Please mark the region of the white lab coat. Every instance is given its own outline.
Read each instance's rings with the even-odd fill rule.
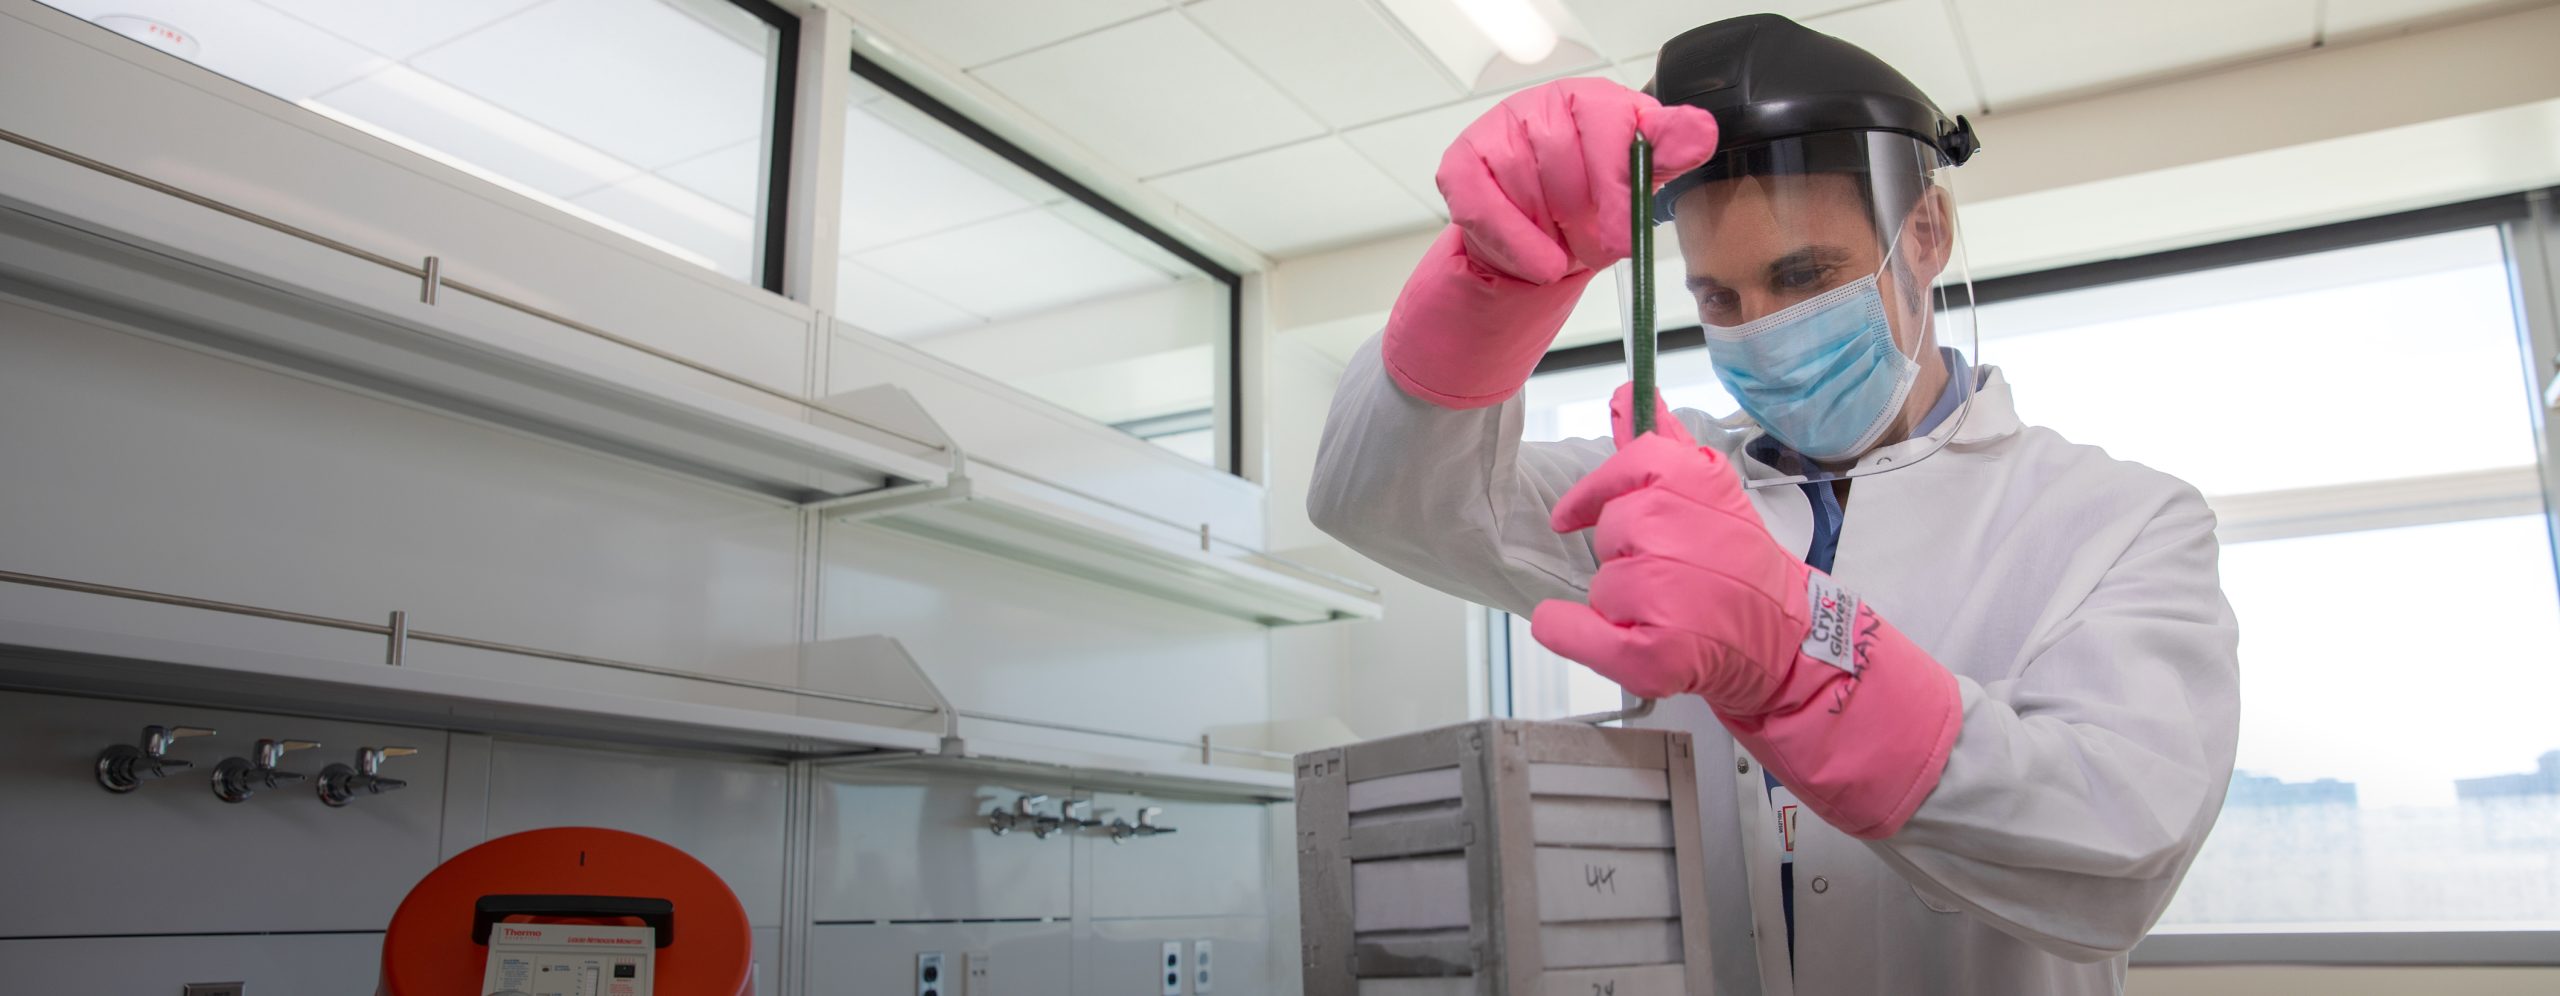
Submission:
[[[2018,421],[2005,379],[1991,369],[1945,448],[1913,465],[1855,481],[1832,573],[1957,676],[1966,718],[1939,784],[1903,831],[1885,841],[1861,842],[1806,816],[1798,824],[1794,877],[1797,953],[1791,979],[1763,775],[1694,696],[1666,702],[1646,724],[1687,730],[1696,738],[1715,982],[1721,996],[1890,994],[2118,994],[2129,952],[2163,910],[2218,814],[2231,773],[2239,715],[2235,619],[2219,587],[2214,514],[2190,485]],[[1353,358],[1331,407],[1308,505],[1314,523],[1381,564],[1454,595],[1522,614],[1547,597],[1581,600],[1596,564],[1586,534],[1559,536],[1547,524],[1556,498],[1614,451],[1607,439],[1521,444],[1521,400],[1469,412],[1440,408],[1408,396],[1385,375],[1374,339]],[[1782,544],[1801,554],[1811,539],[1811,509],[1802,489],[1784,485],[1750,492],[1763,521]],[[1743,442],[1693,411],[1678,413],[1697,438],[1734,454]],[[1931,444],[1916,439],[1875,450],[1862,463],[1907,460]]]

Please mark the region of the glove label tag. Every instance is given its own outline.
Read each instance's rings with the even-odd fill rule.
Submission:
[[[1859,599],[1822,571],[1807,571],[1807,602],[1811,625],[1800,650],[1805,656],[1821,661],[1854,676],[1858,672],[1852,649],[1854,630],[1853,625],[1859,609]]]

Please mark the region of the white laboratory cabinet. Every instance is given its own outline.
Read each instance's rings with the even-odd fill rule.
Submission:
[[[1200,744],[1271,720],[1269,626],[1377,615],[1377,597],[1266,556],[1263,491],[897,347],[849,333],[810,306],[674,262],[468,175],[25,0],[0,0],[0,127],[27,141],[0,141],[0,992],[176,996],[187,983],[243,982],[243,996],[332,996],[371,991],[382,931],[408,888],[437,863],[494,836],[545,826],[604,826],[662,839],[707,863],[740,897],[754,933],[760,994],[917,993],[918,954],[946,952],[962,984],[934,994],[1269,993],[1295,976],[1272,961],[1274,889],[1292,875],[1270,833],[1286,770]],[[209,772],[264,739],[317,741],[278,765],[309,774],[369,747],[413,747],[380,769],[405,787],[330,808],[304,783],[221,801]],[[157,726],[213,729],[169,749],[195,766],[115,795],[95,780],[97,754]],[[856,672],[837,652],[875,637],[903,649],[907,687],[812,686],[810,676]],[[1212,980],[1154,978],[1162,946],[1206,943]],[[1080,569],[1031,536],[1062,524],[1110,570]],[[1033,822],[998,836],[988,814],[1019,805]],[[829,503],[886,493],[896,514]],[[978,989],[964,972],[971,951],[994,960]],[[1140,816],[1175,833],[1110,833]],[[408,273],[435,255],[441,278]]]

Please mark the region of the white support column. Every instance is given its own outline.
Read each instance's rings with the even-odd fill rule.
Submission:
[[[1217,445],[1221,463],[1249,481],[1270,484],[1268,433],[1271,420],[1266,409],[1271,400],[1263,380],[1272,327],[1268,302],[1270,279],[1265,273],[1247,273],[1236,290],[1239,327],[1233,348],[1222,340],[1218,348],[1222,381],[1218,388],[1220,435]],[[1232,437],[1225,427],[1242,414],[1242,452],[1230,452]],[[1239,386],[1243,397],[1234,396]]]
[[[833,311],[841,198],[844,106],[850,89],[851,19],[841,11],[814,3],[802,12],[797,68],[798,84],[794,113],[787,270],[784,293],[821,311]],[[826,323],[820,321],[816,335],[824,336]]]

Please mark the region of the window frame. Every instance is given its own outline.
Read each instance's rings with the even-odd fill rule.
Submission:
[[[1244,430],[1243,323],[1244,275],[1126,208],[894,72],[857,49],[850,53],[850,68],[858,76],[920,112],[1209,276],[1226,287],[1228,301],[1221,395],[1212,405],[1213,425],[1225,444],[1226,457],[1215,462],[1215,469],[1243,478]]]
[[[795,128],[800,83],[799,64],[802,18],[767,0],[727,0],[778,31],[770,78],[769,139],[765,144],[766,169],[758,286],[770,293],[786,296],[787,279],[790,272],[789,245],[793,216],[791,199],[792,163],[796,155]]]
[[[2530,406],[2538,474],[2494,472],[2234,495],[2219,508],[2225,534],[2251,540],[2345,532],[2371,528],[2541,513],[2555,574],[2560,576],[2560,440],[2548,422],[2560,408],[2560,197],[2560,188],[2544,188],[2204,245],[1974,281],[1973,300],[1981,305],[2476,228],[2496,228],[2504,247],[2526,382],[2537,403]],[[2290,924],[2287,929],[2264,931],[2171,931],[2148,934],[2131,953],[2132,964],[2148,966],[2296,964],[2332,966],[2560,966],[2560,929],[2357,929],[2305,930]],[[1532,375],[1623,363],[1622,344],[1602,342],[1549,351]],[[1486,666],[1500,704],[1510,706],[1511,654],[1488,652]],[[1704,348],[1703,330],[1693,324],[1660,332],[1661,351]],[[1508,632],[1505,613],[1494,612],[1489,632],[1498,642]]]

